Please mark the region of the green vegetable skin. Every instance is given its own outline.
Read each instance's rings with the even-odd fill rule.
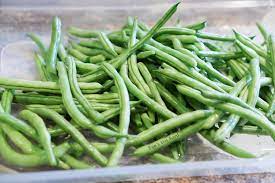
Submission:
[[[147,156],[146,159],[158,163],[181,163],[185,156],[186,140],[189,136],[197,134],[222,150],[236,157],[243,158],[256,158],[255,155],[229,142],[232,134],[242,133],[269,136],[275,139],[275,127],[274,123],[275,99],[274,91],[275,83],[275,39],[259,22],[257,26],[264,40],[262,44],[258,44],[254,39],[234,30],[227,36],[205,32],[206,21],[199,21],[189,25],[163,26],[176,11],[179,3],[175,3],[151,28],[137,18],[129,17],[123,27],[114,31],[86,30],[76,27],[71,27],[67,30],[70,35],[66,44],[63,43],[61,28],[61,20],[57,17],[53,17],[50,44],[47,48],[36,33],[27,34],[38,47],[38,52],[34,54],[34,61],[40,77],[40,81],[32,81],[0,77],[1,96],[0,115],[0,158],[7,164],[20,167],[31,167],[48,166],[65,169],[83,169],[101,166],[119,166],[123,161],[124,156],[136,158]],[[13,116],[12,103],[21,105],[18,118]]]

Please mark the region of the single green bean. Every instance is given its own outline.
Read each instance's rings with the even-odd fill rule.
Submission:
[[[39,36],[33,33],[28,33],[27,36],[32,39],[32,41],[36,44],[39,49],[39,50],[41,53],[44,59],[46,59],[47,50],[44,44],[40,38],[39,37]]]
[[[45,64],[45,62],[43,58],[40,54],[36,53],[35,52],[34,58],[36,65],[36,67],[38,71],[40,78],[42,81],[46,81],[49,80],[46,69]]]
[[[272,67],[272,79],[273,89],[275,86],[275,41],[274,36],[273,38],[271,34],[266,41],[267,41],[267,45],[270,57],[270,59]],[[268,113],[267,111],[267,116],[269,117],[274,113],[275,109],[275,95],[273,95],[272,100],[272,101],[269,106]]]
[[[119,133],[126,135],[128,134],[128,130],[130,121],[130,107],[129,96],[126,85],[125,84],[122,78],[112,65],[111,65],[107,63],[103,63],[103,68],[108,75],[114,79],[115,85],[116,85],[118,89],[118,93],[120,100],[119,104],[120,106],[119,127]],[[107,166],[116,166],[123,153],[127,138],[123,137],[125,138],[121,138],[117,139],[115,147],[108,162]]]
[[[268,40],[268,35],[267,31],[263,25],[261,23],[257,22],[256,24],[258,29],[259,29],[260,32],[264,40],[264,43],[262,44],[267,44]]]
[[[9,89],[13,89],[27,91],[45,92],[52,93],[60,93],[60,89],[58,84],[56,82],[44,81],[33,81],[18,79],[13,79],[0,77],[0,87],[6,88]],[[79,83],[80,88],[85,92],[92,93],[99,91],[102,87],[102,85],[98,83],[94,82],[92,83]]]
[[[89,102],[82,93],[80,88],[79,87],[76,76],[76,66],[73,59],[71,57],[67,57],[66,62],[66,63],[68,67],[68,77],[71,90],[73,95],[84,109],[90,118],[91,119],[97,122],[97,123],[103,121],[103,116],[92,107]]]
[[[197,55],[201,57],[208,57],[220,59],[224,59],[226,60],[239,58],[243,57],[243,56],[242,52],[229,52],[213,51],[200,51],[196,52]]]
[[[108,38],[105,33],[101,32],[99,32],[98,35],[98,37],[103,46],[104,49],[108,52],[114,57],[116,57],[118,55],[114,48],[113,44],[111,42]]]
[[[197,32],[195,35],[200,38],[202,39],[206,39],[218,41],[226,41],[231,42],[235,40],[235,38],[231,37],[222,36],[215,34],[203,32]]]
[[[75,169],[85,169],[92,168],[94,167],[90,165],[83,161],[78,160],[73,157],[73,156],[66,154],[60,158],[65,162],[71,167]]]
[[[156,34],[155,32],[154,38],[158,37],[164,34],[175,35],[195,35],[196,33],[196,31],[191,29],[185,28],[168,27],[167,27],[164,27],[160,29],[159,30]]]
[[[256,156],[247,151],[240,148],[226,141],[224,141],[221,143],[215,143],[210,135],[205,131],[199,133],[210,142],[218,147],[224,151],[237,157],[244,158],[256,158]]]
[[[160,163],[179,163],[181,162],[177,160],[172,158],[159,153],[154,153],[154,154],[150,156],[150,160]]]
[[[137,58],[140,59],[144,59],[153,55],[155,55],[155,51],[143,51],[145,52],[141,52],[137,54]]]
[[[56,64],[57,54],[59,46],[61,39],[61,21],[58,17],[54,17],[52,21],[52,29],[51,40],[50,44],[49,49],[47,52],[46,68],[49,74],[53,76],[53,78],[56,77]]]
[[[207,21],[200,21],[189,25],[183,26],[186,28],[196,30],[196,31],[201,30],[205,28],[207,24]]]

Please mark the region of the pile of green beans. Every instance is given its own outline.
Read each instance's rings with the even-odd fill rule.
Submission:
[[[146,156],[148,161],[162,163],[184,163],[188,138],[197,133],[218,148],[238,158],[256,158],[255,155],[231,143],[229,138],[237,134],[264,135],[275,139],[274,111],[275,107],[275,39],[261,24],[256,23],[264,40],[264,44],[259,44],[249,37],[234,30],[230,36],[208,33],[206,20],[187,25],[164,26],[175,12],[179,2],[167,10],[152,28],[136,18],[129,17],[126,24],[119,30],[105,32],[72,27],[68,28],[69,40],[66,45],[62,43],[61,20],[57,17],[53,18],[50,44],[48,49],[35,33],[28,34],[38,47],[38,51],[34,55],[34,61],[40,77],[40,81],[31,81],[0,77],[1,98],[0,111],[0,154],[4,166],[12,165],[13,169],[51,167],[59,169],[77,169],[110,166],[119,166],[125,157],[133,156],[137,158]],[[20,106],[19,116],[13,116],[13,104]]]

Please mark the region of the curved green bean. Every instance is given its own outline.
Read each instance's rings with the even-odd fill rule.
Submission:
[[[116,85],[118,89],[118,93],[120,100],[119,104],[120,106],[119,127],[119,133],[126,135],[128,134],[128,130],[130,121],[130,107],[129,96],[126,85],[125,84],[123,80],[119,74],[112,65],[108,64],[109,63],[105,63],[103,64],[103,68],[107,73],[108,75],[114,79],[115,85]],[[107,166],[116,166],[123,153],[127,138],[123,137],[125,138],[121,138],[117,139],[116,144],[114,150],[111,155],[109,160]]]
[[[77,100],[83,107],[86,112],[90,118],[98,123],[103,121],[104,120],[102,115],[93,108],[92,106],[82,93],[77,82],[76,70],[76,66],[73,59],[69,57],[67,57],[66,61],[68,68],[68,77],[71,90],[73,95]]]

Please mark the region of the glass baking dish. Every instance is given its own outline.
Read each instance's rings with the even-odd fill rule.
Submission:
[[[62,19],[63,32],[71,25],[78,26],[82,28],[108,30],[119,28],[124,24],[128,16],[136,16],[140,19],[151,25],[176,1],[154,0],[150,1],[142,0],[121,0],[116,2],[109,0],[102,0],[99,2],[96,0],[82,0],[78,1],[52,0],[46,1],[38,0],[34,1],[28,0],[0,0],[0,24],[1,76],[16,78],[36,80],[37,76],[33,60],[33,53],[36,48],[34,44],[26,37],[26,33],[30,32],[34,32],[42,36],[43,40],[47,43],[50,33],[50,24],[52,17],[56,15]],[[114,168],[100,168],[85,170],[49,170],[41,169],[41,171],[32,172],[28,170],[18,174],[0,174],[0,182],[95,182],[112,182],[116,181],[148,179],[166,177],[232,174],[249,173],[274,172],[275,156],[275,145],[270,137],[257,137],[249,135],[234,135],[231,139],[232,143],[236,144],[256,154],[261,158],[253,159],[238,159],[227,154],[221,151],[204,140],[198,134],[187,139],[188,147],[186,154],[186,159],[184,163],[174,164],[150,164],[146,159],[138,160],[126,156],[120,167]],[[273,21],[275,17],[274,4],[272,0],[247,0],[242,1],[234,0],[215,1],[199,0],[195,2],[190,0],[184,0],[179,8],[177,12],[169,23],[171,25],[179,19],[185,24],[191,23],[201,20],[208,20],[208,26],[207,31],[214,33],[232,34],[232,28],[249,35],[259,34],[255,24],[257,22],[262,22],[269,30],[274,32],[275,22]],[[64,34],[64,40],[68,36]]]

